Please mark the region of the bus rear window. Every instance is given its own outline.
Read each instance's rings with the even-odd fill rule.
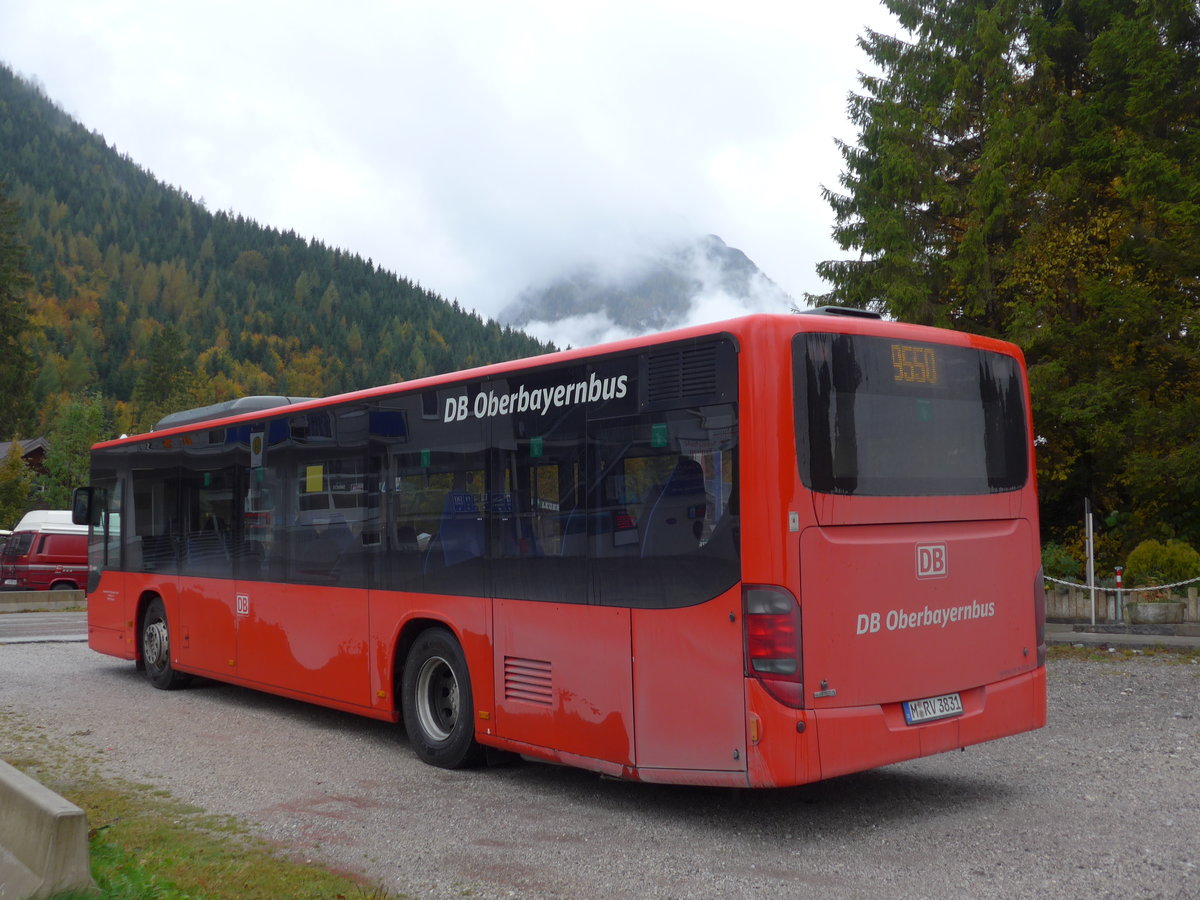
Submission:
[[[816,492],[866,496],[934,496],[982,494],[1019,490],[1028,478],[1028,449],[1023,382],[1019,361],[1006,355],[962,347],[841,334],[804,333],[793,340],[793,371],[795,384],[797,452],[803,484]]]

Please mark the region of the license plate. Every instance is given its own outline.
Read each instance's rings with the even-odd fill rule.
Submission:
[[[910,725],[960,715],[964,712],[959,692],[944,695],[906,702],[902,704],[906,722]]]

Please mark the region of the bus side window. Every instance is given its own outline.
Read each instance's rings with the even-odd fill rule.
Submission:
[[[215,469],[216,470],[186,469],[180,483],[183,542],[182,547],[182,572],[191,575],[206,575],[228,577],[233,556],[230,531],[233,518],[233,468]]]
[[[696,552],[703,533],[705,512],[707,505],[703,468],[695,459],[684,456],[679,458],[673,470],[656,494],[643,508],[641,554],[642,558]]]
[[[126,565],[136,571],[174,573],[178,571],[178,552],[177,531],[179,527],[178,510],[179,475],[177,469],[165,468],[161,470],[135,469],[132,474],[133,516],[132,533],[128,535],[129,544]]]
[[[740,516],[737,483],[729,484],[716,480],[717,487],[710,517],[713,522],[711,530],[703,544],[702,553],[706,556],[735,561],[740,558]],[[726,452],[725,457],[732,456]]]
[[[468,489],[468,473],[460,471],[455,473],[453,485],[443,498],[436,536],[437,544],[441,553],[441,559],[433,562],[449,567],[484,556],[485,543],[483,511],[479,500],[482,493]],[[478,485],[480,473],[470,473],[472,480]]]
[[[598,462],[589,495],[589,517],[594,532],[591,549],[596,587],[601,603],[642,607],[693,605],[711,599],[736,584],[740,574],[736,504],[736,406],[719,406],[670,410],[603,422],[589,428],[589,445]]]
[[[395,453],[391,459],[392,484],[390,517],[387,530],[389,542],[383,582],[389,589],[438,591],[441,587],[450,592],[481,593],[484,583],[483,569],[467,565],[485,556],[483,454],[478,451],[467,453],[435,452]],[[447,570],[461,570],[448,575]]]
[[[299,583],[326,584],[335,583],[348,587],[366,587],[366,553],[363,549],[362,534],[371,535],[378,530],[374,521],[378,515],[378,475],[362,456],[339,457],[311,456],[295,466],[292,491],[295,508],[289,543],[289,580]]]
[[[390,467],[392,481],[386,529],[387,543],[382,577],[383,585],[389,589],[421,590],[423,584],[424,558],[436,531],[440,513],[442,496],[448,488],[449,475],[431,475],[417,454],[406,453],[393,455]],[[439,488],[439,482],[445,482],[448,486]]]

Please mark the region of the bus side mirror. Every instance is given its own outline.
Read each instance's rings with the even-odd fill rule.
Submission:
[[[93,501],[94,493],[92,487],[81,487],[76,489],[73,495],[72,510],[72,520],[75,525],[89,525],[94,527],[99,525],[99,510],[93,509]]]

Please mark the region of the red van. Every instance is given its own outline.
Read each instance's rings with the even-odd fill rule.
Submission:
[[[87,527],[73,524],[70,511],[37,510],[26,514],[13,531],[0,553],[0,587],[8,590],[85,589],[87,579]]]

